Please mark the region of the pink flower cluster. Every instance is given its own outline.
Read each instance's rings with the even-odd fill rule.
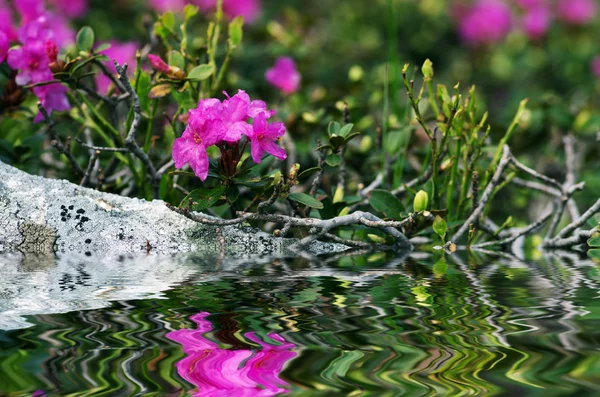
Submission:
[[[242,15],[247,23],[251,23],[259,18],[261,11],[261,7],[260,0],[223,0],[223,10],[224,14],[231,18]],[[182,11],[186,3],[191,3],[197,5],[202,11],[207,12],[212,11],[216,8],[217,0],[150,0],[150,7],[160,12],[175,11]]]
[[[16,0],[14,4],[21,18],[21,25],[16,31],[13,25],[10,10],[0,4],[0,61],[7,60],[9,66],[18,72],[15,81],[20,86],[43,83],[54,79],[51,67],[57,65],[59,51],[58,46],[64,46],[74,42],[74,33],[60,16],[53,14],[45,9],[42,0]],[[49,114],[54,110],[65,111],[71,109],[65,93],[69,90],[60,83],[35,86],[33,91]],[[10,42],[19,42],[20,46],[8,50]],[[43,118],[39,113],[34,121],[38,122]]]
[[[208,175],[209,163],[207,148],[215,145],[239,143],[243,136],[251,142],[251,156],[256,163],[260,163],[262,156],[266,152],[282,160],[286,158],[286,151],[275,143],[285,134],[285,126],[280,122],[267,123],[267,121],[275,112],[266,108],[265,102],[258,100],[251,101],[249,96],[243,90],[239,90],[237,94],[223,101],[213,98],[200,100],[196,109],[190,110],[188,124],[182,136],[175,140],[172,155],[176,168],[181,168],[186,164],[190,165],[196,176],[205,181]],[[247,122],[252,118],[253,124]]]
[[[206,318],[210,313],[202,312],[190,318],[199,326],[194,330],[184,329],[167,333],[167,338],[180,343],[183,347],[186,357],[176,364],[178,372],[182,377],[198,388],[194,396],[237,396],[241,397],[260,396],[274,396],[288,391],[285,387],[287,383],[280,378],[280,374],[285,364],[297,355],[293,350],[296,346],[277,334],[273,333],[267,336],[276,344],[266,343],[259,339],[254,332],[248,332],[244,334],[245,338],[260,346],[260,350],[231,350],[219,348],[218,344],[208,339],[205,335],[212,330],[212,324]]]
[[[459,9],[459,34],[466,43],[474,46],[495,44],[503,40],[513,28],[521,28],[531,39],[536,40],[545,36],[551,25],[552,19],[557,19],[572,25],[583,25],[593,20],[598,10],[597,0],[474,0],[468,7]],[[516,4],[520,10],[516,15],[511,8],[511,4]]]

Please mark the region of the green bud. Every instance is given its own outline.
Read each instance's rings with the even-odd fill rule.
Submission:
[[[338,216],[344,216],[349,214],[350,210],[350,208],[349,207],[345,207],[339,212]]]
[[[421,190],[416,194],[416,195],[414,199],[413,208],[414,212],[420,212],[426,210],[428,206],[428,199],[429,201],[428,195],[425,191]]]
[[[372,147],[373,143],[373,139],[369,136],[364,136],[361,140],[359,145],[360,149],[361,152],[364,153],[368,152]]]
[[[333,199],[333,204],[343,202],[344,198],[344,188],[342,187],[338,187],[335,192]]]
[[[426,59],[422,67],[422,73],[426,80],[430,80],[433,78],[434,74],[433,65],[430,59]]]

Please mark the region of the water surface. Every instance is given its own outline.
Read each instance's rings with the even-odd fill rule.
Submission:
[[[376,254],[314,260],[300,259],[245,261],[204,259],[189,257],[165,258],[150,257],[113,259],[0,257],[0,395],[17,396],[45,395],[104,396],[155,395],[192,396],[439,396],[600,396],[600,265],[576,254],[554,253],[527,262],[508,256],[459,255],[451,256],[414,254],[406,259]]]

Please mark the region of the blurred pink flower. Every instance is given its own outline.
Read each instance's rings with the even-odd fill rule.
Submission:
[[[516,4],[522,8],[526,10],[530,10],[531,9],[540,7],[548,5],[547,4],[548,0],[515,0]]]
[[[2,63],[5,59],[8,53],[9,48],[10,44],[8,38],[4,32],[0,31],[0,63]]]
[[[261,11],[261,7],[260,0],[223,0],[223,11],[228,17],[232,18],[240,15],[244,17],[245,22],[252,23],[259,18]],[[216,6],[218,0],[192,0],[192,2],[198,6],[201,10],[206,11],[213,10]]]
[[[45,8],[42,0],[14,0],[14,4],[17,11],[21,17],[21,22],[26,23],[35,19],[41,16],[45,13]]]
[[[301,80],[301,75],[296,69],[296,65],[292,58],[286,57],[279,57],[276,61],[274,66],[266,72],[265,77],[268,82],[279,89],[285,94],[290,94],[298,90]]]
[[[160,56],[155,55],[151,54],[147,54],[153,68],[157,71],[165,74],[169,73],[170,69],[169,65],[164,62]]]
[[[44,42],[51,40],[55,42],[58,46],[63,47],[73,43],[75,38],[75,33],[70,27],[68,21],[62,17],[51,13],[44,13],[44,14],[23,24],[18,30],[18,37],[20,42],[24,43],[31,40],[38,40]]]
[[[103,62],[112,73],[116,74],[116,69],[113,62],[113,58],[122,65],[127,62],[131,71],[136,65],[136,53],[138,48],[138,44],[134,42],[124,42],[110,41],[110,48],[109,48],[100,52],[108,57],[109,61]],[[112,83],[111,79],[102,73],[96,73],[96,80],[97,90],[102,93],[107,93]]]
[[[550,10],[544,7],[539,7],[528,10],[525,15],[523,21],[525,31],[530,38],[535,40],[541,38],[545,36],[550,26],[551,18]]]
[[[559,0],[558,2],[557,11],[558,17],[565,22],[572,24],[579,25],[584,24],[593,20],[597,12],[597,0]]]
[[[599,55],[595,57],[592,62],[592,71],[596,77],[600,78],[600,55]]]
[[[285,388],[288,384],[279,377],[284,365],[297,355],[292,350],[297,346],[286,341],[280,336],[273,333],[267,336],[278,345],[261,341],[253,332],[249,332],[244,335],[247,339],[259,345],[261,350],[230,350],[219,348],[216,343],[206,338],[205,334],[212,330],[212,325],[206,318],[210,313],[202,312],[190,318],[198,325],[196,330],[181,330],[170,332],[166,337],[181,344],[187,356],[176,364],[180,375],[199,389],[194,396],[230,396],[243,397],[272,396],[289,391]]]
[[[13,41],[17,39],[18,35],[16,30],[13,24],[11,13],[9,9],[0,5],[0,29],[7,37],[9,41]]]
[[[88,8],[88,0],[48,0],[54,7],[58,11],[68,17],[73,18],[83,17],[86,13]]]
[[[45,110],[50,114],[55,110],[58,111],[67,111],[71,108],[66,95],[68,88],[59,83],[52,84],[35,87],[33,89],[34,94],[37,96]],[[43,115],[39,112],[33,122],[36,123],[43,120]],[[48,80],[52,80],[52,74],[50,73]]]
[[[461,38],[469,45],[476,45],[493,44],[505,39],[511,28],[512,13],[507,4],[499,0],[480,0],[475,3],[461,16],[459,30]]]
[[[285,134],[286,129],[283,123],[279,122],[268,124],[264,113],[261,113],[254,118],[252,135],[250,135],[251,147],[251,152],[252,158],[255,163],[260,163],[263,155],[266,152],[281,160],[286,159],[287,155],[285,150],[275,143]]]
[[[10,67],[15,70],[19,71],[15,79],[17,84],[22,86],[32,83],[37,83],[53,79],[49,67],[49,61],[44,42],[31,40],[25,43],[23,46],[15,48],[9,51],[7,60]]]
[[[151,8],[161,13],[170,11],[177,12],[182,12],[186,4],[186,0],[149,0],[149,4]]]
[[[207,148],[216,144],[224,138],[226,132],[222,127],[222,120],[223,104],[217,99],[211,98],[201,100],[197,108],[189,111],[189,119],[188,124],[182,136],[176,139],[173,146],[172,157],[175,163],[175,167],[179,169],[188,163],[194,172],[203,182],[208,177],[209,162]]]

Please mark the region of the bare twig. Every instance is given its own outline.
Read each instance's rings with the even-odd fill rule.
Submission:
[[[75,138],[76,141],[84,147],[90,149],[94,151],[107,152],[122,152],[129,153],[130,151],[129,149],[125,148],[119,148],[103,147],[91,145],[84,142],[80,139],[79,138]]]
[[[320,168],[313,180],[311,188],[309,193],[312,197],[315,195],[317,190],[320,186],[322,177],[324,173],[325,161],[326,155],[324,150],[318,150],[318,167]],[[317,145],[320,146],[320,141],[317,140]]]
[[[514,166],[518,169],[543,182],[549,185],[552,185],[562,193],[564,193],[563,187],[559,182],[554,179],[541,174],[534,170],[528,167],[521,163],[512,156],[511,157],[511,161]]]
[[[574,231],[580,227],[589,219],[598,212],[600,211],[600,199],[598,199],[595,204],[591,207],[583,214],[560,231],[555,238],[550,241],[556,241],[556,240],[564,238]]]
[[[88,185],[90,179],[91,173],[96,163],[100,153],[101,152],[97,150],[95,151],[94,151],[89,161],[88,166],[82,179],[79,185],[84,186],[84,187]]]
[[[48,113],[41,103],[42,102],[38,102],[38,108],[45,120],[48,125],[48,132],[50,136],[51,140],[51,145],[55,147],[59,152],[66,156],[73,169],[74,172],[80,176],[84,176],[85,172],[77,162],[73,155],[70,152],[63,144],[59,136],[56,131],[54,122],[53,122]]]
[[[553,214],[551,210],[535,222],[524,228],[523,228],[516,233],[508,237],[499,240],[486,242],[478,244],[473,245],[472,248],[482,248],[499,245],[505,245],[513,242],[519,238],[527,235],[535,231],[540,228],[543,224],[547,222]]]
[[[558,190],[538,182],[525,180],[517,177],[513,177],[510,182],[518,186],[542,192],[550,196],[560,198],[562,197],[562,193]]]

